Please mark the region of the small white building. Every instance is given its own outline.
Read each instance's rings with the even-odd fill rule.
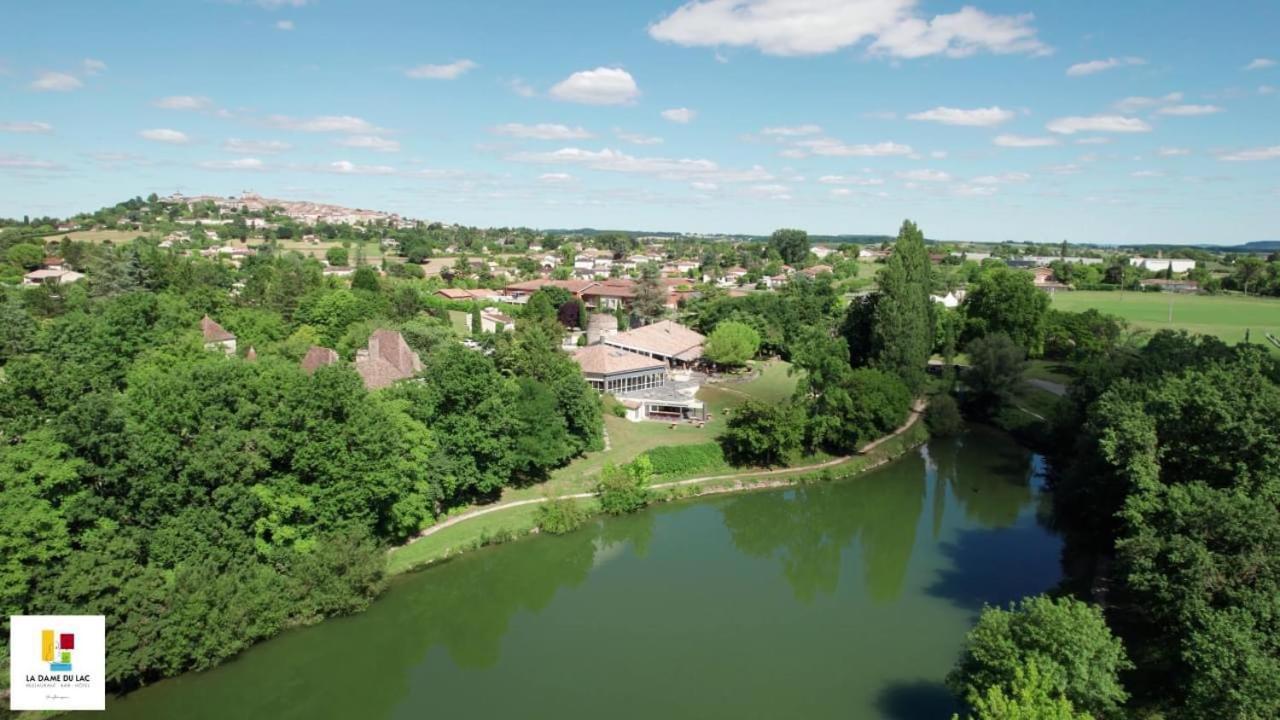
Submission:
[[[1190,271],[1196,267],[1196,261],[1188,259],[1173,259],[1133,257],[1129,259],[1130,266],[1141,267],[1152,272],[1163,272],[1172,269],[1172,273],[1182,273]]]

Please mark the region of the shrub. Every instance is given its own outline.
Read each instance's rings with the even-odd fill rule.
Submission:
[[[645,453],[649,460],[654,474],[665,476],[691,473],[725,466],[725,458],[720,446],[715,442],[697,444],[659,447],[650,450]]]
[[[580,505],[571,499],[559,498],[549,500],[537,507],[536,518],[536,523],[541,530],[553,534],[564,534],[580,528],[586,521],[587,514]]]
[[[652,475],[652,467],[648,457],[641,455],[629,464],[623,466],[607,465],[602,472],[602,478],[596,489],[602,509],[609,514],[620,515],[634,512],[646,506],[651,500],[649,485]]]
[[[618,403],[614,403],[610,405],[610,410],[614,416],[621,418],[625,418],[628,410],[622,405]]]
[[[943,437],[956,435],[964,430],[964,422],[955,399],[950,394],[940,394],[931,398],[925,416],[925,421],[931,435]]]
[[[792,405],[772,406],[752,400],[737,408],[729,420],[726,429],[719,442],[723,455],[736,465],[755,465],[766,466],[783,464],[787,455],[798,449],[803,436],[804,424],[801,415]]]

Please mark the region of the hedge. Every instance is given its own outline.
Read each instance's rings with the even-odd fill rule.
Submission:
[[[652,465],[655,474],[666,476],[686,474],[727,467],[720,445],[714,442],[707,443],[657,447],[646,452]]]

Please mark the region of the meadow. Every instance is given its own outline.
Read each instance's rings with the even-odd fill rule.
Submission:
[[[1070,311],[1081,311],[1091,308],[1123,318],[1133,327],[1152,330],[1169,328],[1216,336],[1229,343],[1243,341],[1248,330],[1251,342],[1270,346],[1265,339],[1265,332],[1280,336],[1280,299],[1247,297],[1236,295],[1185,295],[1173,293],[1156,293],[1076,291],[1054,293],[1052,301],[1053,308]]]

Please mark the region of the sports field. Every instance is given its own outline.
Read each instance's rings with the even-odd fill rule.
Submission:
[[[1105,292],[1076,291],[1054,293],[1052,302],[1054,308],[1072,311],[1081,311],[1091,308],[1123,318],[1135,327],[1155,330],[1164,328],[1183,329],[1196,333],[1214,335],[1229,343],[1242,341],[1248,329],[1252,342],[1269,345],[1263,336],[1268,332],[1280,337],[1280,299],[1217,295],[1184,295],[1173,293]]]

